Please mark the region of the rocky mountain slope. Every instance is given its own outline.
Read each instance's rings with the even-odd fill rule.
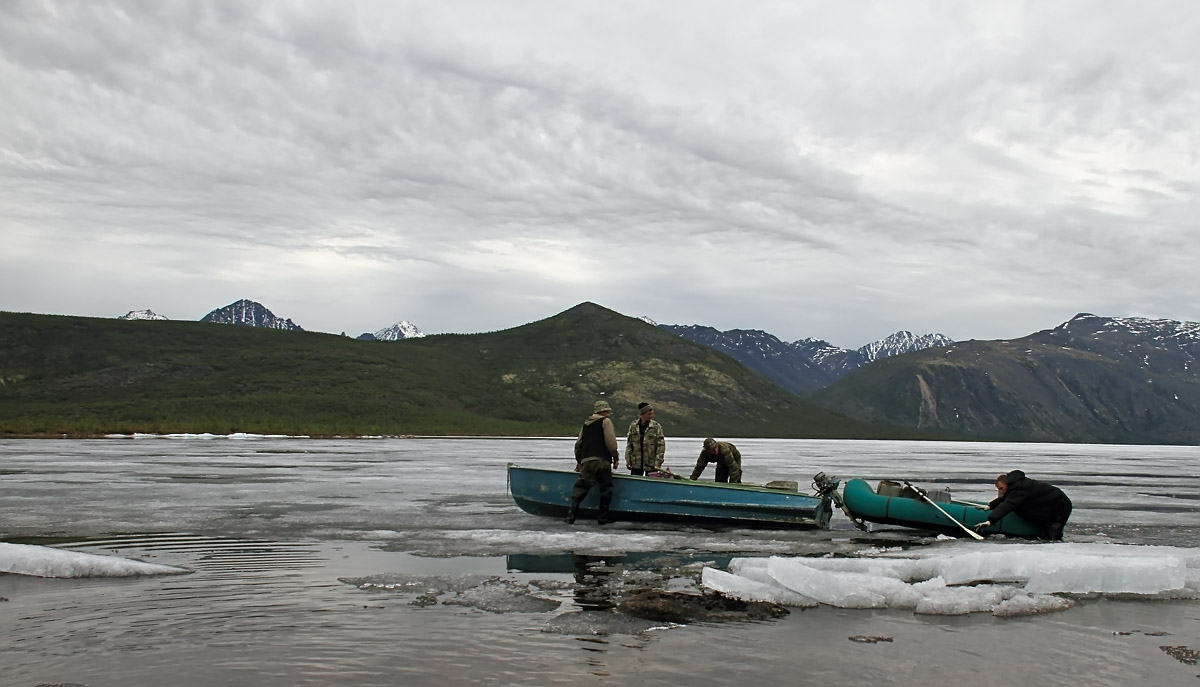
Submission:
[[[1200,324],[1167,320],[1103,317],[1083,313],[1054,328],[1009,341],[968,341],[885,359],[860,369],[827,388],[812,393],[807,397],[824,406],[868,421],[950,433],[982,439],[1095,443],[1200,443],[1200,372],[1195,361],[1200,353]]]
[[[223,307],[216,309],[204,316],[200,321],[204,322],[259,327],[291,331],[303,331],[302,327],[296,324],[290,319],[284,319],[276,316],[269,310],[259,303],[246,299],[242,299]]]

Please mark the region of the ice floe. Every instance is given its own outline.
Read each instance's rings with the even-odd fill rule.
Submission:
[[[728,572],[710,568],[703,570],[702,585],[738,599],[768,601],[801,607],[818,603],[845,608],[907,608],[916,613],[952,615],[987,612],[1001,617],[1063,610],[1082,597],[1130,598],[1159,600],[1200,598],[1200,550],[1169,547],[1108,544],[1047,543],[1002,545],[954,542],[919,550],[867,550],[854,557],[780,557],[731,559]]]
[[[42,546],[0,542],[0,573],[5,573],[52,578],[123,577],[182,574],[192,572],[188,569],[111,556],[79,552]]]

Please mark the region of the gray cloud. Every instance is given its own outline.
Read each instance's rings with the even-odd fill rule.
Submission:
[[[1014,337],[1057,324],[1077,312],[1196,320],[1195,257],[1198,106],[1196,20],[1184,2],[1120,3],[868,3],[839,8],[813,3],[761,3],[751,13],[730,2],[666,3],[631,8],[604,3],[449,3],[27,2],[0,5],[0,226],[0,309],[109,316],[145,306],[176,319],[192,319],[238,298],[252,298],[309,329],[355,334],[409,319],[428,332],[496,330],[543,318],[584,300],[665,322],[765,329],[785,339],[817,337],[854,347],[902,329],[967,338]]]

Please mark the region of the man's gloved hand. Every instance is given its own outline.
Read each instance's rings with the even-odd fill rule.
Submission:
[[[985,529],[991,525],[990,521],[984,520],[986,521],[981,522],[974,526],[975,531],[979,531]]]

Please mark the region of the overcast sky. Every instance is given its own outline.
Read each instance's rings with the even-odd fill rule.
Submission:
[[[1078,313],[1200,321],[1197,185],[1200,180],[1200,14],[1190,0],[1174,2],[596,2],[456,1],[410,2],[4,1],[0,12],[0,310],[112,317],[145,307],[172,319],[193,320],[244,297],[308,330],[358,335],[407,319],[427,333],[493,331],[543,319],[585,301],[664,323],[765,330],[787,341],[813,337],[852,349],[902,329],[962,340],[1012,338],[1055,326]]]

